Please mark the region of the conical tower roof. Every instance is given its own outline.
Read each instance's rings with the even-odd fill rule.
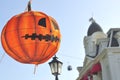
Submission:
[[[90,20],[92,22],[88,29],[87,36],[91,36],[94,32],[100,31],[103,32],[103,31],[99,24],[97,24],[93,18],[90,18],[89,22]]]

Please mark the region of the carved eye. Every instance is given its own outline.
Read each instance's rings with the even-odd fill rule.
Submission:
[[[43,18],[39,20],[38,25],[43,26],[41,27],[46,27],[46,18]]]

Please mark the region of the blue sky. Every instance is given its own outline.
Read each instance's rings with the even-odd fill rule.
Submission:
[[[59,51],[57,53],[58,58],[59,56],[59,60],[63,62],[62,73],[59,77],[59,80],[75,80],[78,76],[78,72],[76,68],[83,65],[84,55],[85,57],[83,41],[84,36],[86,36],[89,25],[90,25],[89,18],[94,17],[95,21],[100,25],[105,33],[111,28],[119,28],[120,26],[120,4],[119,6],[120,1],[118,0],[32,0],[32,10],[39,11],[41,11],[55,18],[58,23],[59,24],[62,36],[62,39]],[[34,65],[27,64],[23,64],[16,61],[7,55],[4,51],[2,48],[1,43],[0,46],[0,60],[3,54],[5,53],[5,55],[3,59],[0,63],[0,80],[54,80],[54,76],[51,73],[50,68],[48,64],[51,60],[51,59],[47,62],[43,64],[41,64],[37,67],[37,71],[35,75],[33,73],[34,69]],[[25,9],[28,2],[28,0],[1,0],[0,3],[0,31],[2,31],[2,29],[8,20],[13,16],[20,13],[24,12]],[[68,65],[71,65],[73,69],[72,71],[68,71],[67,68]]]

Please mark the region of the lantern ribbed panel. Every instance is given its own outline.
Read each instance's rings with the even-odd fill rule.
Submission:
[[[29,12],[25,12],[21,14],[14,16],[10,19],[3,29],[2,34],[2,39],[1,39],[3,47],[7,54],[9,55],[16,60],[22,63],[37,64],[43,63],[50,59],[58,50],[60,44],[60,40],[61,34],[60,36],[60,31],[55,29],[53,23],[50,21],[54,19],[41,12],[35,12],[31,11]],[[38,25],[38,21],[43,18],[45,18],[46,22],[46,27],[44,27],[40,25]],[[53,39],[51,36],[54,36]],[[56,21],[55,23],[57,24]],[[41,37],[43,38],[40,38]],[[49,38],[50,37],[50,40]],[[40,40],[41,39],[43,40]]]

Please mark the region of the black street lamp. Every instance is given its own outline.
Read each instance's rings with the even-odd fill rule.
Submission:
[[[52,58],[54,59],[50,62],[49,63],[51,70],[52,74],[55,76],[55,80],[58,80],[58,75],[60,75],[62,69],[62,65],[63,63],[57,60],[58,58],[56,56]]]

